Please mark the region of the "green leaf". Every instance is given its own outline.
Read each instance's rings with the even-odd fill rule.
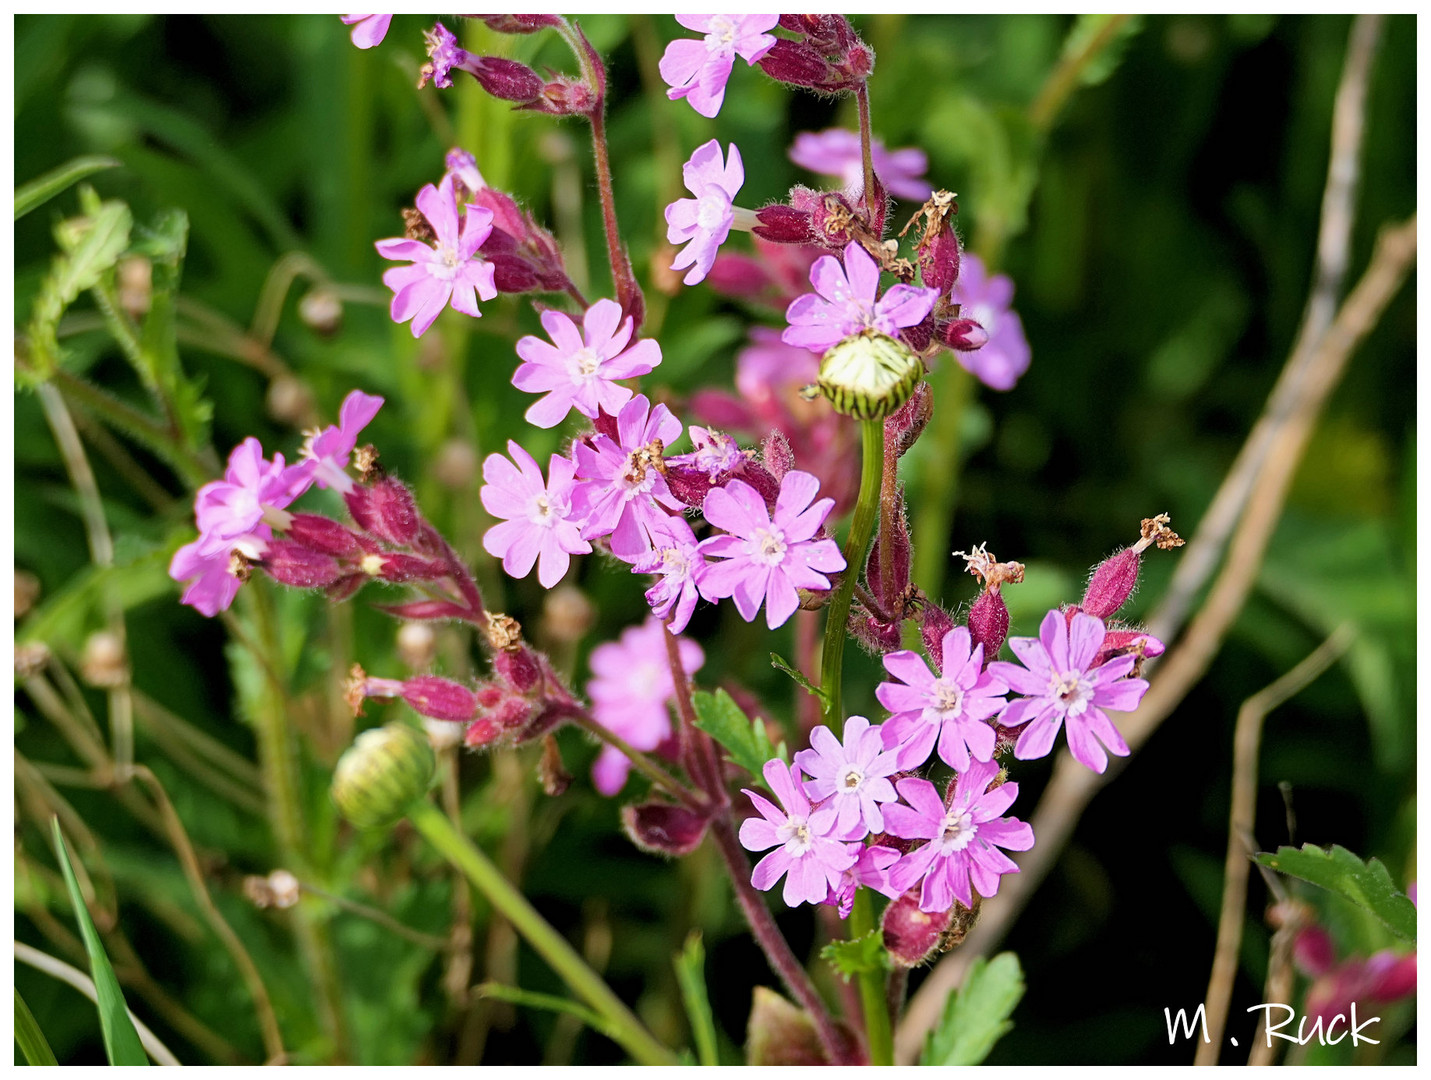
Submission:
[[[480,996],[510,1002],[514,1004],[555,1012],[566,1013],[576,1017],[589,1027],[615,1041],[621,1042],[614,1028],[601,1015],[581,1004],[566,998],[526,990],[522,988],[487,982],[477,988]]]
[[[821,951],[821,958],[829,961],[845,982],[858,975],[881,972],[888,968],[888,953],[884,946],[881,930],[876,929],[854,940],[829,942]]]
[[[92,977],[95,987],[103,1039],[108,1059],[112,1065],[148,1065],[149,1061],[128,1012],[123,995],[85,904],[72,868],[58,819],[52,817],[52,830],[58,858],[90,961]]]
[[[756,776],[761,776],[765,763],[776,758],[788,761],[786,746],[782,740],[778,748],[771,743],[763,721],[759,719],[753,721],[748,718],[725,690],[717,690],[714,694],[698,691],[693,695],[697,727],[708,734],[728,752],[731,760]]]
[[[58,1064],[56,1059],[41,1029],[17,989],[14,991],[15,1005],[15,1020],[14,1025],[15,1041],[30,1066],[53,1066]]]
[[[696,1046],[699,1064],[703,1066],[719,1066],[715,1026],[704,976],[704,951],[701,933],[693,930],[687,938],[684,948],[674,959],[675,970]]]
[[[1004,952],[987,961],[981,957],[972,964],[959,993],[948,1000],[941,1023],[929,1036],[921,1060],[921,1065],[976,1065],[983,1061],[999,1038],[1014,1026],[1008,1018],[1026,990],[1018,959],[1012,952]]]
[[[113,158],[100,155],[85,155],[73,159],[16,190],[14,200],[16,220],[53,198],[84,178],[102,170],[119,166],[120,162]]]
[[[1259,864],[1330,890],[1371,913],[1396,935],[1414,943],[1416,939],[1416,907],[1406,895],[1396,889],[1384,864],[1374,858],[1364,862],[1348,849],[1335,845],[1326,850],[1308,843],[1300,849],[1284,845],[1275,853],[1261,853],[1256,857]]]
[[[822,689],[805,676],[802,672],[792,666],[779,654],[772,652],[770,655],[772,666],[790,676],[796,683],[823,703],[825,702],[826,696]]]
[[[1064,43],[1063,52],[1065,57],[1085,56],[1078,73],[1078,82],[1086,86],[1097,85],[1112,75],[1121,61],[1128,42],[1141,28],[1141,18],[1134,16],[1084,13],[1078,16]]]

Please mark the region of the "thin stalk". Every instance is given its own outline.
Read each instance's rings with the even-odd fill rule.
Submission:
[[[676,1057],[650,1035],[631,1011],[591,969],[577,952],[500,873],[487,857],[454,827],[451,821],[432,802],[422,801],[412,805],[407,816],[418,832],[467,877],[561,977],[570,989],[608,1022],[610,1033],[639,1063],[653,1065],[676,1065]]]
[[[575,724],[594,737],[616,748],[627,757],[633,767],[658,787],[692,809],[701,810],[706,809],[703,801],[658,765],[647,755],[633,747],[626,741],[597,722],[584,709],[573,707],[564,712]]]
[[[887,981],[882,972],[861,972],[858,979],[870,1065],[893,1065],[893,1041]],[[855,940],[872,932],[876,928],[869,889],[856,889],[849,922],[849,940]]]
[[[897,441],[887,438],[883,455],[883,473],[881,486],[879,528],[878,535],[881,539],[879,554],[880,594],[886,598],[891,598],[894,588],[894,573],[893,569],[895,520],[898,500],[897,474],[899,455]]]
[[[867,215],[872,218],[874,213],[875,179],[872,157],[872,133],[868,90],[866,82],[861,82],[855,91],[858,110],[861,142],[861,150],[864,188],[863,201]]]
[[[714,805],[723,806],[728,802],[724,788],[720,763],[710,739],[698,728],[689,679],[681,659],[678,638],[667,630],[666,647],[681,724],[681,741],[683,761],[688,772],[706,792]]]
[[[861,484],[852,522],[844,551],[846,566],[843,577],[831,598],[826,624],[821,667],[821,688],[824,698],[824,719],[837,735],[842,728],[843,716],[841,708],[841,674],[850,605],[855,585],[873,530],[879,507],[883,468],[884,422],[880,419],[862,421],[862,465]]]

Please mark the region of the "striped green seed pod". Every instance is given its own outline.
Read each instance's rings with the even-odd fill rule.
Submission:
[[[861,419],[882,418],[895,411],[908,400],[923,375],[923,362],[900,341],[877,331],[867,329],[842,340],[826,352],[821,362],[817,383],[820,390],[838,412]]]
[[[403,723],[396,722],[361,733],[340,759],[334,772],[331,788],[331,796],[345,818],[360,828],[379,828],[388,826],[402,818],[408,807],[426,793],[436,770],[435,756],[425,734]]]

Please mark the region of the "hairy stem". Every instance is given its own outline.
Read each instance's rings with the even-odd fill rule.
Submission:
[[[872,133],[868,90],[866,82],[861,82],[856,89],[856,97],[859,120],[864,191],[863,200],[867,217],[872,220],[874,216],[875,178],[872,157]]]

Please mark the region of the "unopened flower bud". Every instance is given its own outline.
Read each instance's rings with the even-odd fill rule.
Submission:
[[[392,583],[407,583],[417,581],[437,581],[449,576],[448,568],[440,562],[402,553],[386,553],[381,555],[366,556],[363,562],[363,571],[373,576]]]
[[[432,472],[438,483],[448,490],[458,491],[470,488],[478,472],[479,460],[476,451],[468,441],[461,439],[451,439],[440,447],[433,461]]]
[[[757,63],[767,76],[777,81],[808,88],[820,88],[830,79],[831,69],[819,52],[808,44],[784,39],[777,39],[774,45]]]
[[[487,745],[495,741],[504,734],[503,728],[488,717],[483,717],[474,721],[467,726],[463,734],[463,741],[468,747],[475,748]]]
[[[1141,552],[1153,544],[1165,550],[1183,545],[1183,540],[1168,527],[1168,515],[1161,514],[1141,522],[1141,538],[1135,544],[1116,553],[1095,568],[1080,606],[1083,611],[1105,621],[1119,610],[1131,595],[1136,585],[1140,568]]]
[[[346,501],[358,524],[377,537],[396,545],[408,545],[418,536],[421,520],[410,490],[394,477],[382,475],[367,489],[355,488]],[[353,497],[357,491],[365,491],[364,497]],[[355,503],[361,506],[361,517]]]
[[[436,635],[431,626],[423,622],[406,622],[401,627],[396,636],[397,651],[404,664],[414,670],[421,670],[430,666],[436,660]]]
[[[895,411],[908,400],[923,374],[923,363],[901,342],[877,331],[866,330],[843,339],[826,352],[820,366],[817,385],[838,412],[862,419],[879,419]]]
[[[474,692],[461,684],[438,676],[420,675],[403,682],[401,695],[411,708],[422,716],[449,722],[468,722],[478,714],[478,699]]]
[[[465,69],[473,74],[486,92],[497,98],[524,104],[535,101],[542,95],[545,84],[543,79],[531,68],[516,61],[490,56],[471,56]]]
[[[921,615],[920,633],[927,652],[937,669],[943,670],[942,642],[945,635],[954,628],[954,620],[943,608],[932,602],[926,602]]]
[[[426,736],[406,723],[391,723],[361,733],[340,759],[334,772],[330,794],[345,818],[360,828],[378,828],[390,825],[402,818],[410,805],[425,795],[436,769],[435,756]]]
[[[15,614],[15,619],[19,619],[28,613],[40,596],[41,590],[41,584],[38,578],[32,573],[16,568],[14,572]]]
[[[937,336],[942,343],[949,348],[960,351],[973,351],[983,347],[989,339],[989,335],[982,325],[971,319],[959,318],[945,322],[937,324]]]
[[[791,1065],[820,1066],[830,1064],[809,1015],[775,992],[762,986],[755,986],[753,993],[752,1007],[747,1027],[746,1055],[748,1065]]]
[[[292,375],[280,375],[270,382],[265,401],[268,412],[275,420],[301,428],[307,425],[314,412],[314,399],[312,393],[302,381]]]
[[[342,301],[333,289],[320,285],[308,291],[300,300],[298,306],[298,314],[304,324],[319,334],[325,336],[333,335],[341,326],[343,314]]]
[[[85,640],[80,665],[80,675],[91,686],[109,688],[123,685],[128,680],[128,660],[124,643],[120,636],[112,632],[106,630],[93,633]]]
[[[574,585],[563,584],[547,592],[543,607],[542,628],[546,639],[555,644],[573,644],[581,640],[593,625],[596,614],[594,606],[582,591]]]
[[[887,418],[885,424],[886,443],[894,447],[896,457],[902,457],[922,434],[932,414],[933,403],[931,390],[927,382],[921,382],[914,390],[909,400],[898,410]]]
[[[794,465],[794,453],[785,434],[777,429],[772,429],[766,436],[761,445],[761,462],[777,481],[782,481],[785,475]]]
[[[1327,931],[1320,926],[1310,925],[1298,930],[1293,942],[1293,960],[1297,967],[1304,975],[1314,978],[1330,970],[1335,962],[1335,950],[1333,942]]]
[[[621,818],[623,829],[638,848],[648,853],[672,856],[683,856],[695,850],[702,841],[709,818],[682,806],[659,802],[622,807]]]
[[[952,910],[939,913],[927,913],[920,909],[920,887],[916,886],[907,891],[887,906],[881,919],[882,939],[892,961],[901,967],[912,968],[920,965],[940,951],[941,938],[952,918]]]
[[[547,14],[486,14],[476,16],[495,32],[507,34],[527,34],[534,33],[542,29],[560,26],[562,21],[560,16]]]
[[[783,204],[776,204],[759,209],[756,213],[758,224],[751,229],[755,235],[776,243],[795,244],[806,244],[814,242],[810,212]]]
[[[523,644],[513,649],[500,649],[493,656],[492,663],[495,672],[518,693],[528,694],[538,687],[543,678],[543,667],[537,655]]]
[[[995,589],[980,594],[971,607],[968,618],[968,628],[973,642],[984,647],[983,655],[986,664],[997,658],[998,653],[1008,635],[1010,618],[1006,604],[1000,592]]]
[[[358,556],[363,550],[356,536],[349,528],[334,520],[316,514],[296,513],[290,516],[286,530],[287,539],[314,551],[335,557]]]
[[[344,576],[338,562],[331,556],[290,539],[275,539],[269,541],[260,565],[265,573],[278,583],[298,588],[326,588]]]

